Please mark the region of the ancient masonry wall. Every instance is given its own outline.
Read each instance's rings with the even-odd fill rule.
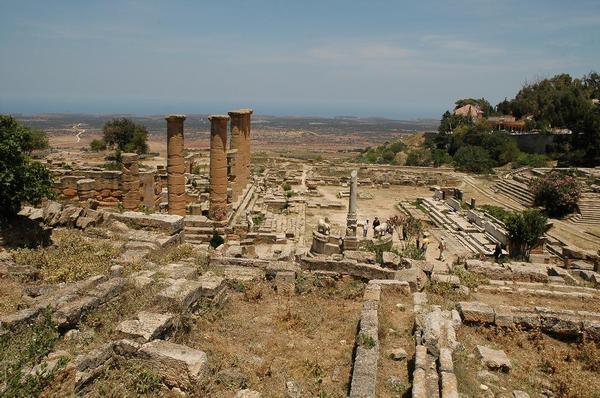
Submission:
[[[56,169],[52,170],[55,178],[54,187],[59,199],[69,202],[85,202],[89,199],[94,199],[103,207],[116,207],[121,202],[126,209],[137,209],[141,203],[151,209],[158,208],[162,184],[156,171],[148,171],[140,172],[137,163],[134,169],[131,164],[127,164],[130,160],[124,159],[124,171],[96,170],[78,170]]]

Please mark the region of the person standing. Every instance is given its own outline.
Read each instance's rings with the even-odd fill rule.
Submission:
[[[497,242],[493,253],[495,260],[495,262],[499,262],[499,259],[502,253],[502,246],[500,242]]]
[[[373,229],[374,229],[380,225],[380,221],[379,221],[378,217],[375,217],[373,223]]]
[[[363,225],[363,237],[366,238],[368,233],[369,223],[369,221],[370,220],[366,219]]]
[[[426,256],[426,253],[428,245],[430,242],[428,238],[424,238],[421,245],[421,250],[424,256]]]
[[[440,252],[438,260],[443,261],[445,261],[444,254],[444,252],[446,248],[446,243],[444,238],[442,237],[440,240],[438,247]]]

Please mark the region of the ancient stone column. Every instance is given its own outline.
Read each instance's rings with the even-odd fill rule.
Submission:
[[[185,179],[185,163],[183,155],[184,145],[184,141],[183,128],[185,117],[184,115],[170,115],[166,117],[167,125],[167,176],[168,198],[168,208],[169,214],[173,214],[185,216],[186,212]]]
[[[356,236],[357,218],[357,171],[353,170],[351,173],[350,196],[349,197],[349,208],[347,218],[347,236]]]
[[[209,218],[218,221],[224,220],[227,216],[227,190],[228,186],[227,165],[227,126],[229,117],[225,115],[211,115],[209,119],[211,123],[210,150],[210,160],[209,175],[210,179],[209,198]]]
[[[236,160],[236,182],[234,188],[234,196],[237,188],[237,194],[241,193],[248,183],[250,175],[250,138],[252,109],[240,109],[229,112],[231,119],[231,149],[237,149]]]
[[[356,250],[358,246],[357,235],[356,237],[357,227],[357,171],[353,170],[351,173],[351,181],[350,186],[349,205],[347,219],[346,235],[344,238],[344,250]]]
[[[140,203],[140,184],[138,162],[138,155],[135,153],[122,153],[122,173],[121,177],[123,200],[123,207],[128,210],[138,210]]]

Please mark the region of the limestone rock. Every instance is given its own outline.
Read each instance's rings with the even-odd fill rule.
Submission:
[[[162,314],[143,311],[138,313],[136,319],[123,321],[117,326],[116,330],[130,337],[141,340],[145,342],[162,337],[168,329],[172,327],[174,315],[169,313]]]
[[[512,394],[513,396],[513,398],[530,398],[530,395],[527,393],[523,391],[519,390],[514,390]]]
[[[300,387],[296,382],[292,380],[293,381],[287,381],[286,384],[286,398],[301,398],[301,391]]]
[[[203,381],[208,371],[208,362],[207,355],[202,351],[185,346],[161,340],[155,340],[143,345],[138,352],[143,357],[147,360],[151,367],[155,369],[161,377],[166,385],[172,387],[177,387],[185,389],[189,386]]]
[[[416,267],[415,268],[405,269],[400,270],[395,272],[394,279],[408,282],[413,292],[420,291],[424,286],[428,279],[426,274],[420,268]]]
[[[495,350],[488,347],[477,345],[476,349],[482,364],[491,370],[500,370],[504,372],[508,372],[511,368],[511,363],[509,359],[506,355],[503,350]]]
[[[395,348],[391,350],[390,349],[389,356],[390,358],[396,361],[400,361],[406,359],[407,357],[407,353],[404,349],[400,348]]]
[[[387,251],[383,253],[383,259],[382,266],[397,269],[401,261],[401,258],[396,254],[392,252],[387,252]]]
[[[484,303],[478,302],[459,302],[457,306],[460,314],[464,322],[485,323],[494,323],[494,312],[493,308],[488,305]]]
[[[237,392],[234,398],[260,398],[261,396],[262,395],[258,392],[253,390],[248,389],[244,389]]]

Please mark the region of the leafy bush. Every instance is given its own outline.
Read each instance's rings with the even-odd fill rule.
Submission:
[[[486,213],[487,213],[491,216],[499,220],[500,221],[505,222],[510,212],[503,208],[503,207],[486,204],[478,207]]]
[[[90,149],[93,151],[99,152],[100,151],[106,150],[107,146],[105,141],[103,140],[105,139],[95,139],[91,141],[90,145]]]
[[[494,166],[494,162],[490,157],[487,151],[478,146],[467,145],[460,147],[454,156],[454,161],[458,169],[464,171],[482,174],[492,173],[491,172]]]
[[[532,181],[530,186],[535,198],[535,204],[545,208],[549,215],[557,217],[563,216],[575,210],[578,201],[581,195],[581,186],[575,177],[554,171],[547,174]]]
[[[543,154],[536,154],[520,153],[517,158],[513,163],[513,168],[526,167],[546,167],[549,160],[547,156]]]
[[[32,161],[26,154],[39,145],[32,130],[20,124],[10,116],[0,115],[0,164],[0,216],[11,216],[18,212],[23,202],[27,202],[34,205],[39,204],[44,197],[50,198],[54,197],[52,174],[45,166],[38,162]]]
[[[546,231],[547,227],[547,217],[540,211],[536,209],[528,209],[521,212],[515,211],[509,214],[505,222],[506,227],[509,235],[510,245],[509,244],[511,257],[523,257],[528,259],[531,249],[535,246]]]
[[[220,245],[224,243],[224,238],[219,235],[215,230],[209,242],[210,246],[214,248],[216,248],[220,246]]]
[[[406,162],[406,166],[419,166],[423,167],[430,166],[432,162],[431,156],[431,152],[427,150],[410,150],[407,155]]]

